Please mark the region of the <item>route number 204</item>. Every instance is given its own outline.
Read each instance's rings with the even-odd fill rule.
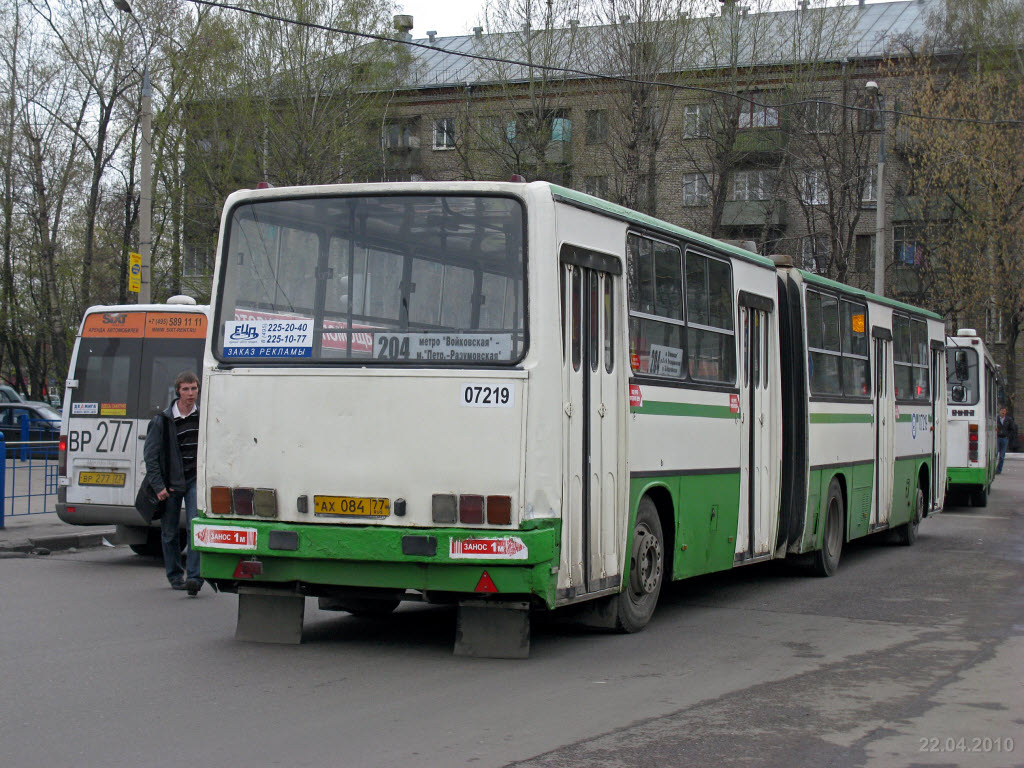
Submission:
[[[510,384],[472,384],[466,383],[462,385],[460,402],[462,406],[479,407],[488,407],[511,408],[514,404],[514,386]]]

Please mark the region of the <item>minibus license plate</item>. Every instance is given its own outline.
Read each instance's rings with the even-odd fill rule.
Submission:
[[[314,495],[314,513],[318,515],[329,515],[367,517],[387,517],[390,513],[390,500],[386,498],[354,497],[346,497]]]
[[[106,486],[123,487],[125,484],[126,474],[122,472],[96,472],[82,471],[79,475],[79,486]]]

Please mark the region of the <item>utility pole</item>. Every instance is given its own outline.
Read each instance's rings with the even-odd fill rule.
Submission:
[[[151,255],[152,237],[151,233],[152,211],[152,160],[151,125],[152,115],[151,100],[152,94],[148,64],[149,50],[143,28],[126,0],[114,0],[115,7],[120,11],[127,14],[137,25],[142,36],[145,53],[141,110],[142,135],[141,154],[139,252],[141,256],[141,277],[138,304],[147,304],[151,302]]]
[[[876,183],[876,230],[874,270],[874,293],[880,296],[885,296],[885,223],[886,219],[884,175],[885,171],[885,116],[884,97],[875,81],[869,81],[864,88],[875,97],[881,126],[878,144],[878,153]]]

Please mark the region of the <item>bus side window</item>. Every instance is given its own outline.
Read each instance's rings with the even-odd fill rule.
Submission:
[[[571,318],[572,350],[571,348],[573,371],[579,371],[581,364],[581,306],[582,300],[581,269],[574,267],[572,273]]]
[[[604,275],[604,298],[605,332],[604,344],[605,350],[605,368],[607,373],[612,373],[614,369],[614,308],[613,277],[609,274]]]

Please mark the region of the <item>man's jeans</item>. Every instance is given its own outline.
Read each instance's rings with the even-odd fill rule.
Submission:
[[[1008,449],[1009,441],[1009,437],[998,437],[998,461],[996,470],[997,474],[1002,472],[1005,455]]]
[[[187,484],[184,494],[172,493],[164,503],[164,511],[161,520],[161,532],[163,556],[167,578],[171,584],[181,583],[185,578],[202,582],[200,575],[200,554],[188,546],[185,570],[182,569],[179,539],[179,525],[182,501],[184,501],[187,525],[186,530],[190,538],[191,523],[197,512],[196,480],[193,480]]]

